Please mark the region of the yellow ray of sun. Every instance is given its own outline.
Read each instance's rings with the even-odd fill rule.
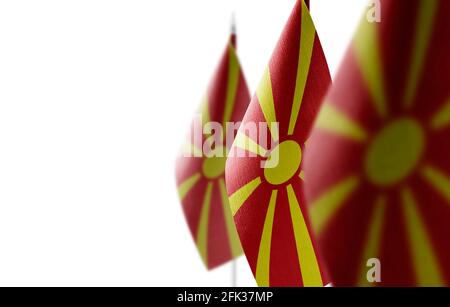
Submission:
[[[358,284],[361,287],[366,287],[374,285],[369,282],[367,276],[367,261],[372,258],[378,258],[380,246],[385,212],[386,204],[386,199],[384,195],[382,195],[377,198],[374,209],[369,226],[369,229],[366,241],[367,242],[364,249],[363,256],[361,263],[361,268],[360,273],[358,277],[360,278]]]
[[[357,142],[362,142],[367,139],[367,135],[366,131],[350,118],[330,104],[325,102],[318,116],[316,123],[316,127],[322,130],[329,132],[335,133],[344,137],[348,138]]]
[[[450,203],[450,178],[446,175],[437,169],[429,165],[422,170],[422,174],[425,178],[434,188],[437,191]]]
[[[234,107],[239,78],[240,69],[238,60],[234,48],[231,44],[229,47],[229,56],[228,73],[228,77],[226,97],[225,105],[223,123],[224,128],[226,123],[230,122],[232,114]]]
[[[233,145],[238,148],[242,149],[259,156],[264,157],[267,155],[267,150],[261,146],[252,139],[245,134],[240,131],[238,131]]]
[[[228,236],[230,244],[231,253],[233,258],[238,256],[242,254],[242,250],[239,238],[236,229],[231,212],[229,205],[229,201],[224,180],[223,178],[219,178],[219,184],[224,213],[224,216],[226,224]]]
[[[257,90],[257,96],[263,113],[266,121],[269,127],[272,137],[274,141],[278,141],[279,137],[279,132],[273,130],[272,123],[276,123],[276,116],[272,88],[272,84],[270,76],[269,68],[266,68],[263,77],[259,86]]]
[[[308,139],[304,142],[305,148],[308,148],[310,143],[310,139]]]
[[[201,178],[201,174],[199,173],[197,173],[187,179],[182,183],[179,185],[178,189],[178,193],[181,200],[183,200],[187,194],[195,185],[200,179]]]
[[[209,215],[211,202],[211,198],[213,183],[209,182],[206,190],[202,206],[199,223],[197,235],[197,246],[201,256],[205,264],[207,264],[207,249],[208,243],[207,245],[208,233]]]
[[[418,12],[418,17],[416,25],[416,32],[414,46],[412,49],[413,53],[409,76],[405,93],[405,107],[411,107],[417,89],[417,85],[422,71],[431,36],[433,31],[434,17],[437,11],[439,0],[428,0],[426,1],[420,1],[420,6]]]
[[[309,73],[315,38],[315,33],[316,33],[314,25],[305,3],[303,1],[302,8],[301,27],[300,48],[297,72],[297,76],[294,97],[291,112],[288,134],[293,135],[296,125],[298,116],[300,110]]]
[[[416,274],[417,282],[419,286],[441,286],[444,284],[437,258],[435,254],[425,226],[418,210],[416,202],[410,189],[404,188],[401,193],[403,204],[403,210],[406,222],[406,226],[408,233],[409,243],[412,254],[412,258]]]
[[[299,175],[299,178],[303,181],[305,181],[305,173],[302,169]]]
[[[288,185],[287,188],[288,199],[290,210],[292,223],[294,231],[294,234],[301,272],[302,273],[303,285],[306,287],[322,287],[323,283],[321,273],[314,248],[312,242],[306,223],[292,185]]]
[[[206,93],[203,97],[200,107],[200,111],[202,119],[202,125],[205,125],[210,122],[209,106],[208,101],[208,96]]]
[[[232,195],[229,197],[231,212],[232,210],[233,217],[237,213],[244,203],[253,193],[256,189],[261,183],[261,179],[262,178],[258,177],[245,185],[238,190]]]
[[[367,85],[376,109],[380,117],[385,118],[388,114],[387,104],[382,65],[378,35],[376,24],[369,22],[364,18],[354,38],[353,47],[357,60],[365,81]]]
[[[201,149],[199,148],[194,144],[189,142],[185,142],[182,147],[182,154],[186,157],[202,157],[203,155],[203,153]]]
[[[436,130],[438,130],[448,126],[450,123],[450,97],[447,102],[443,107],[444,108],[440,109],[432,119],[431,123],[431,127]]]
[[[338,212],[341,207],[353,192],[359,186],[360,180],[357,176],[352,176],[340,182],[336,185],[323,194],[320,198],[312,203],[310,210],[310,214],[315,234],[319,235],[323,230],[332,217]]]
[[[270,287],[270,261],[271,241],[273,224],[278,190],[273,190],[271,196],[264,224],[260,243],[258,256],[256,270],[256,279],[258,286],[263,287]]]

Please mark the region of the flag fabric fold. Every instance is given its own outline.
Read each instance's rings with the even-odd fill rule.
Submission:
[[[179,196],[188,225],[201,257],[208,269],[212,269],[233,259],[242,254],[242,250],[230,210],[226,191],[224,171],[227,151],[225,136],[219,145],[215,142],[212,146],[204,146],[210,139],[212,130],[205,134],[203,129],[212,123],[218,123],[224,131],[223,135],[225,135],[226,122],[240,122],[250,101],[250,94],[236,52],[236,35],[232,34],[228,44],[202,102],[199,112],[200,120],[194,120],[189,134],[176,163],[176,180]]]
[[[381,23],[370,23],[364,19],[356,34],[333,85],[326,98],[315,125],[305,158],[306,190],[313,227],[334,283],[339,286],[450,286],[450,245],[448,241],[450,234],[450,85],[450,0],[381,0]]]
[[[296,4],[265,72],[257,92],[249,106],[231,151],[234,155],[228,158],[226,169],[226,182],[231,208],[245,254],[259,286],[325,286],[329,281],[312,234],[303,191],[304,175],[302,168],[302,154],[306,146],[306,142],[322,100],[331,81],[323,51],[311,17],[304,1],[299,0]],[[261,163],[268,163],[276,161],[271,167],[262,168]],[[257,133],[252,133],[252,128],[257,127]],[[263,122],[268,126],[260,126]]]

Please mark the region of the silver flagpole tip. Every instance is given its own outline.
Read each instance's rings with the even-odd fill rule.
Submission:
[[[232,12],[231,17],[231,34],[232,34],[236,35],[237,33],[236,21],[235,12]]]

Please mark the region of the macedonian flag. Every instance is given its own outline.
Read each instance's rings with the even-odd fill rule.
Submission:
[[[334,283],[341,286],[450,286],[450,39],[450,0],[381,0],[381,23],[370,23],[364,18],[318,117],[305,159],[307,194],[313,226]]]
[[[256,94],[251,102],[233,146],[233,156],[228,159],[226,171],[227,187],[232,211],[244,251],[259,286],[322,286],[328,284],[328,279],[319,257],[318,250],[312,235],[303,192],[304,176],[302,169],[302,156],[306,141],[323,98],[331,81],[325,57],[311,17],[304,1],[300,0],[295,6],[263,77]],[[256,126],[258,133],[253,133]]]
[[[222,137],[222,143],[211,146],[204,146],[212,135],[205,133],[203,128],[215,122],[225,130],[227,122],[241,122],[250,100],[250,94],[238,60],[235,48],[236,37],[233,33],[228,44],[217,69],[202,102],[200,112],[200,129],[195,129],[196,122],[194,121],[182,154],[177,160],[176,169],[176,178],[179,195],[187,222],[200,254],[208,269],[212,269],[242,254],[242,251],[229,206],[224,175],[227,147],[226,137]],[[212,153],[211,148],[218,153],[223,153],[223,155]],[[223,135],[227,135],[224,130]]]

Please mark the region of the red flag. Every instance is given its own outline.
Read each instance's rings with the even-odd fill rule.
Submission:
[[[211,134],[203,135],[202,129],[217,123],[221,128],[225,128],[227,122],[239,122],[242,118],[250,100],[250,94],[236,54],[235,46],[236,36],[232,35],[207,91],[199,114],[201,118],[198,122],[194,120],[189,137],[184,147],[183,155],[177,160],[176,171],[176,179],[180,198],[187,222],[200,254],[208,269],[212,269],[240,255],[242,251],[230,210],[226,191],[224,174],[227,149],[225,137],[211,149],[210,146],[203,146],[210,140]],[[215,155],[212,149],[219,153]]]
[[[427,286],[450,285],[450,169],[450,18],[450,0],[381,0],[381,23],[373,23],[363,20],[319,115],[305,158],[305,169],[307,181],[307,193],[312,221],[333,280],[336,285]]]
[[[303,191],[302,153],[316,114],[330,82],[329,72],[319,39],[305,3],[300,0],[295,6],[268,66],[256,95],[251,102],[235,141],[232,152],[236,156],[228,158],[226,172],[227,186],[231,206],[243,248],[258,285],[263,286],[323,286],[329,282],[318,253],[310,228]],[[267,123],[271,135],[264,137],[266,130],[260,123]],[[257,127],[257,134],[253,133],[252,128]],[[265,163],[266,168],[261,168],[261,162]],[[272,146],[264,143],[269,139]],[[279,127],[271,126],[275,123],[279,123]]]

